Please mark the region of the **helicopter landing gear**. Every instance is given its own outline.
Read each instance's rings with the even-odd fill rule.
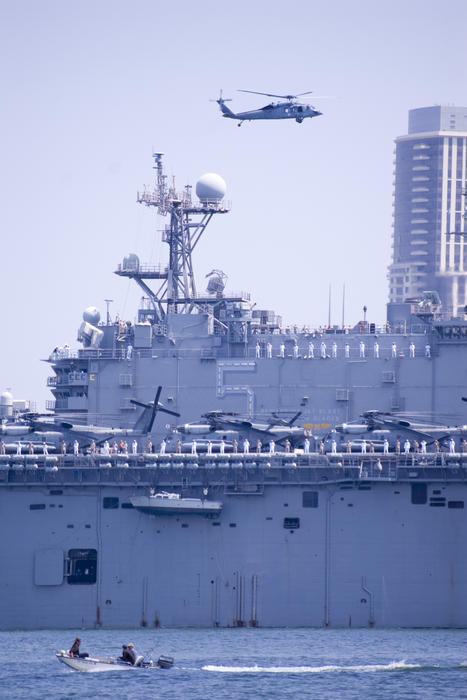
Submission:
[[[237,125],[239,128],[241,126],[243,122],[239,122]]]
[[[300,124],[303,122],[303,117],[296,117],[296,122]]]

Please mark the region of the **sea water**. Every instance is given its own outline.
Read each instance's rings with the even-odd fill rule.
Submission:
[[[425,698],[467,698],[467,630],[321,629],[147,629],[132,630],[82,630],[21,632],[0,632],[0,648],[3,652],[3,662],[0,666],[0,698],[68,700],[91,698],[189,700],[300,698],[393,700]],[[133,642],[137,652],[155,660],[161,654],[175,657],[175,665],[171,670],[135,669],[87,673],[73,671],[59,662],[55,655],[57,650],[70,648],[76,636],[82,637],[81,650],[103,658],[115,657],[120,653],[122,644]]]

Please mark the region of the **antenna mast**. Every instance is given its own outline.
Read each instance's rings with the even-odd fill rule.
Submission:
[[[214,214],[229,212],[229,206],[219,197],[202,199],[198,204],[193,203],[191,195],[191,186],[187,186],[181,191],[177,192],[174,181],[171,186],[167,186],[167,176],[163,173],[162,153],[153,153],[154,163],[153,168],[156,172],[156,180],[154,188],[137,193],[137,202],[150,207],[155,207],[161,216],[170,216],[170,222],[163,231],[162,240],[169,244],[169,258],[167,267],[142,265],[133,261],[128,266],[120,265],[115,274],[130,277],[136,281],[150,300],[155,312],[155,321],[163,321],[167,313],[191,313],[199,303],[210,303],[212,299],[201,299],[197,294],[192,259],[193,251]],[[145,280],[162,279],[159,289],[153,291]]]

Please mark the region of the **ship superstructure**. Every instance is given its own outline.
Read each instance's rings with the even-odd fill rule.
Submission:
[[[162,236],[169,246],[169,263],[152,266],[141,263],[136,253],[126,256],[115,273],[134,280],[144,292],[137,322],[101,320],[97,308],[86,308],[79,333],[82,349],[57,348],[49,359],[56,375],[47,380],[56,400],[48,405],[61,415],[77,415],[82,422],[130,428],[134,422],[136,406],[130,400],[151,401],[158,385],[162,383],[164,403],[182,415],[181,422],[193,421],[208,410],[228,410],[259,418],[276,413],[289,416],[301,410],[301,423],[315,434],[321,434],[337,423],[351,420],[367,409],[450,415],[452,423],[467,423],[465,410],[460,401],[459,378],[466,370],[462,347],[467,347],[467,323],[463,318],[443,319],[438,297],[428,294],[404,303],[389,303],[387,322],[381,326],[364,320],[352,328],[283,327],[281,318],[272,310],[257,309],[247,293],[225,293],[225,273],[214,269],[204,294],[197,292],[192,255],[211,219],[230,210],[224,199],[225,185],[220,177],[209,173],[197,183],[198,199],[195,204],[189,186],[180,191],[167,186],[160,154],[155,154],[156,188],[138,194],[137,201],[170,218]],[[154,441],[159,441],[168,429],[158,421],[153,430]]]
[[[461,551],[467,534],[464,428],[452,432],[452,443],[423,445],[420,451],[411,440],[430,428],[421,416],[443,416],[445,425],[466,425],[467,324],[463,318],[444,318],[435,294],[388,306],[388,320],[381,328],[365,319],[352,328],[284,328],[276,312],[256,309],[246,293],[226,293],[224,272],[213,270],[204,293],[197,292],[192,255],[210,221],[229,211],[222,179],[210,173],[198,182],[196,201],[187,187],[180,192],[166,183],[160,154],[155,154],[156,188],[138,194],[138,201],[170,219],[163,234],[169,248],[169,263],[148,267],[134,253],[127,256],[115,272],[136,282],[145,295],[136,322],[102,319],[96,307],[86,308],[78,334],[81,348],[55,347],[49,359],[54,374],[48,382],[56,400],[51,406],[58,436],[55,454],[33,449],[0,449],[0,526],[6,535],[0,545],[0,628],[162,625],[328,625],[467,626],[467,565]],[[247,444],[240,417],[263,432],[273,415],[280,426],[294,426],[304,443]],[[105,445],[97,430],[93,447],[76,439],[71,455],[65,432],[77,424],[128,429],[130,444]],[[209,453],[209,434],[201,454],[196,444],[196,420],[222,422],[214,454]],[[173,428],[154,414],[162,404],[185,427],[186,450],[164,440]],[[394,411],[419,416],[410,426],[390,418]],[[232,414],[235,438],[224,452],[224,434]],[[153,406],[147,434],[141,430],[141,406],[148,411]],[[9,422],[1,429],[19,443],[23,434]],[[363,447],[373,426],[378,428],[378,441]],[[411,436],[406,455],[397,445]],[[387,453],[384,446],[387,429],[393,431]]]

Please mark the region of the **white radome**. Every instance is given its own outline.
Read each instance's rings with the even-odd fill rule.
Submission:
[[[100,320],[100,312],[96,307],[90,306],[85,309],[83,313],[83,319],[84,321],[93,325],[97,325]]]
[[[201,202],[211,201],[215,201],[217,202],[223,199],[226,193],[227,187],[224,179],[219,175],[215,173],[206,173],[200,177],[196,184],[196,193]]]
[[[0,405],[5,406],[12,406],[13,401],[13,397],[11,393],[10,392],[6,390],[0,396]]]

